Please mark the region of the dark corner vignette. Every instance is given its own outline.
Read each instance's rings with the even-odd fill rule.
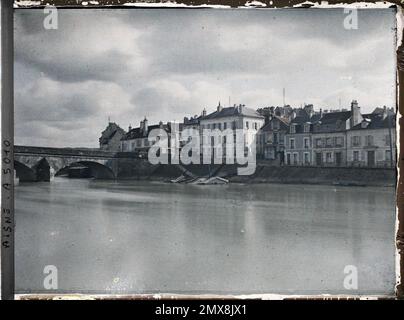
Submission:
[[[5,300],[14,299],[14,196],[13,176],[14,168],[13,162],[14,124],[13,97],[14,93],[13,80],[13,8],[13,1],[1,1],[1,72],[2,134],[1,144],[2,156],[2,173],[1,182],[2,186],[1,205],[1,298]],[[398,250],[401,282],[397,284],[396,293],[399,300],[404,298],[404,246],[404,188],[400,171],[403,165],[403,147],[400,143],[397,165],[398,169],[397,191],[396,195],[398,224],[396,238],[396,245]],[[69,0],[39,0],[40,4],[34,4],[16,0],[14,6],[20,8],[42,7],[48,5],[53,5],[63,7],[86,7],[121,6],[125,3],[135,3],[141,5],[142,1],[99,0],[97,4],[85,1]],[[400,126],[403,125],[402,115],[404,111],[404,99],[400,98],[404,95],[404,47],[402,43],[397,50],[397,80],[398,84],[397,97],[397,105],[400,116],[398,121]],[[236,8],[246,6],[248,2],[240,0],[215,0],[211,1],[201,0],[182,0],[175,3],[189,6],[212,5],[222,5]],[[259,2],[265,4],[261,7],[274,8],[291,7],[299,5],[306,7],[312,6],[304,1],[275,0],[271,1],[265,0]],[[392,5],[403,6],[399,0],[389,1]],[[328,1],[328,4],[337,4],[341,1]],[[346,0],[345,4],[355,3],[356,1]],[[147,1],[159,4],[167,1]],[[400,141],[404,135],[400,129],[399,135]],[[364,3],[375,3],[378,1],[365,1]],[[86,6],[82,6],[81,2],[86,2]]]

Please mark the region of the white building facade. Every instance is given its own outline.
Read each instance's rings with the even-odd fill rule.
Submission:
[[[225,139],[233,139],[232,143],[234,146],[241,141],[236,141],[236,129],[242,138],[245,152],[256,152],[257,138],[257,133],[264,124],[264,117],[254,110],[241,105],[223,108],[219,103],[216,111],[207,115],[205,111],[199,121],[200,123],[200,132],[202,149],[202,153],[211,152],[207,149],[213,149],[213,155],[218,155],[214,152],[222,152],[223,157],[226,155],[226,145],[228,141]],[[210,134],[214,131],[224,133],[218,139],[216,142]],[[220,145],[219,151],[218,150],[218,144]],[[226,133],[231,133],[227,135]]]

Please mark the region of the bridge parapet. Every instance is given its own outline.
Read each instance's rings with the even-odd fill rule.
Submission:
[[[117,155],[115,152],[105,151],[97,149],[75,148],[62,148],[44,147],[28,146],[24,146],[14,145],[14,154],[35,154],[39,155],[64,156],[88,157],[103,158],[113,158]]]

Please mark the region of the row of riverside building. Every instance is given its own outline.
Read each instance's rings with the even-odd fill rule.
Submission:
[[[240,105],[229,107],[222,107],[220,103],[214,112],[208,113],[204,109],[200,115],[187,118],[177,125],[179,132],[190,127],[199,130],[201,135],[204,129],[233,130],[238,129],[244,132],[246,149],[254,142],[256,149],[257,158],[270,164],[275,165],[331,167],[395,167],[396,157],[395,110],[384,107],[375,109],[372,113],[363,114],[356,100],[351,103],[350,109],[334,110],[321,110],[315,111],[313,105],[308,105],[298,108],[293,108],[289,106],[260,108],[256,110]],[[149,126],[146,117],[137,128],[131,128],[126,132],[114,123],[109,123],[108,127],[104,130],[100,139],[100,148],[105,150],[145,154],[150,146],[148,139],[148,134],[152,129],[159,128],[170,134],[170,123]]]

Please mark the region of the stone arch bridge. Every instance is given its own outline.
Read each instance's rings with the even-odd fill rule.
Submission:
[[[117,176],[118,166],[117,159],[114,152],[110,152],[91,149],[65,148],[33,147],[31,146],[14,146],[14,166],[16,174],[20,181],[50,181],[52,176],[61,174],[69,167],[76,165],[80,165],[89,168],[93,177],[100,179],[115,179]]]

